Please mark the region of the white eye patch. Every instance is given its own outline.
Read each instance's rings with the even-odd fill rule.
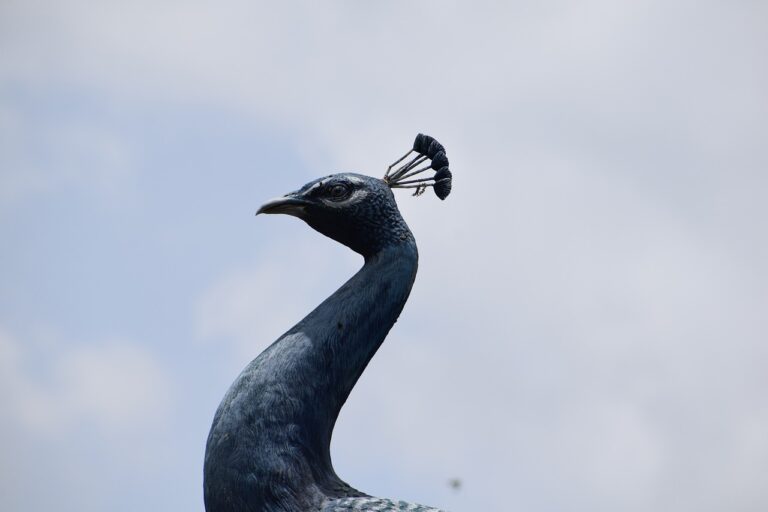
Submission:
[[[355,189],[352,193],[348,198],[342,201],[335,201],[323,198],[322,200],[325,205],[329,207],[336,208],[344,208],[359,202],[363,200],[368,195],[368,191],[364,189]]]
[[[313,185],[308,189],[304,192],[304,195],[308,196],[310,195],[316,190],[320,188],[324,185],[324,182],[318,182]]]

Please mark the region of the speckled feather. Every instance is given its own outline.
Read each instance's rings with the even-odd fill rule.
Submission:
[[[444,512],[438,509],[408,502],[369,497],[355,497],[351,498],[345,498],[328,501],[323,507],[321,512],[351,512],[355,511],[402,512],[406,511],[411,512]]]

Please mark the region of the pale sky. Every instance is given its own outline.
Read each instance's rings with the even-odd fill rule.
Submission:
[[[462,511],[762,511],[768,509],[768,8],[764,2],[199,2],[40,2],[0,1],[0,437],[0,493],[3,511],[202,511],[202,460],[206,435],[217,404],[241,368],[358,269],[361,258],[290,217],[253,217],[261,202],[333,171],[357,171],[379,177],[422,131],[445,144],[455,179],[448,200],[397,192],[398,202],[420,245],[420,269],[410,302],[342,411],[332,445],[339,476],[368,493]],[[463,480],[458,492],[447,484],[452,477]]]

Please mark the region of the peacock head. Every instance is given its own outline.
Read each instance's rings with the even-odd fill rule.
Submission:
[[[260,207],[256,214],[286,214],[300,218],[317,231],[347,246],[366,257],[373,254],[390,245],[413,241],[413,237],[398,209],[392,190],[394,188],[415,188],[415,195],[421,195],[427,187],[433,187],[439,198],[444,199],[450,191],[451,177],[445,152],[441,145],[428,136],[418,134],[412,150],[389,167],[383,179],[352,173],[340,173],[320,178],[308,183],[298,190],[269,201]],[[434,177],[420,179],[407,179],[430,169],[437,169]],[[414,151],[418,154],[410,161],[393,171],[393,167],[403,161]],[[426,160],[432,160],[426,167],[418,168]]]

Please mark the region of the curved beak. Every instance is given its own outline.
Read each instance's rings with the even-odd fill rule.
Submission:
[[[304,200],[290,194],[285,196],[272,199],[263,204],[257,211],[255,215],[264,214],[285,214],[300,217],[302,216],[309,202]]]

